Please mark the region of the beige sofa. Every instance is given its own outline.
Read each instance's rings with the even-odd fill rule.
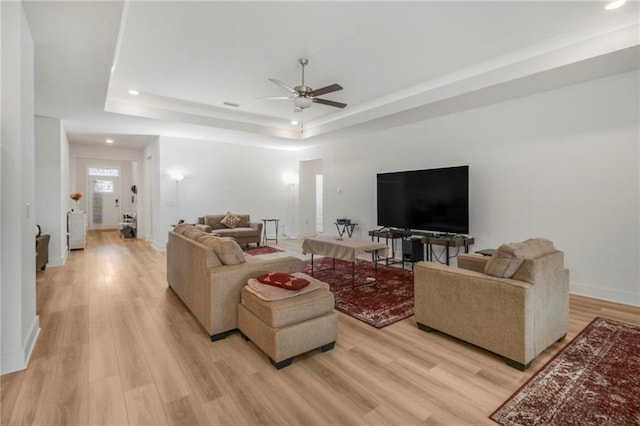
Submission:
[[[290,272],[300,272],[302,263],[300,259],[290,256],[278,258],[265,259],[258,256],[245,256],[237,243],[229,238],[221,238],[197,229],[192,225],[179,225],[169,232],[166,255],[168,284],[186,305],[211,337],[213,341],[221,339],[237,328],[237,306],[240,301],[240,291],[249,279],[270,271]]]
[[[491,258],[477,255],[460,255],[458,268],[430,262],[420,262],[414,267],[415,317],[418,327],[426,331],[437,330],[473,344],[503,356],[508,364],[523,371],[535,357],[555,342],[564,338],[568,330],[569,272],[563,265],[563,253],[555,249],[549,240],[535,239],[520,243],[501,246]]]
[[[198,218],[198,224],[208,226],[214,234],[224,237],[231,237],[239,244],[246,244],[255,243],[259,246],[262,238],[263,222],[250,222],[250,215],[246,214],[234,214],[241,220],[235,227],[230,228],[223,224],[222,221],[226,214],[222,215],[211,215],[203,216]]]

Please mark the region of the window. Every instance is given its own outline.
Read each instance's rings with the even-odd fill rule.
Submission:
[[[109,180],[94,180],[94,193],[113,193],[114,191],[114,186],[113,181]]]
[[[99,176],[114,177],[118,177],[119,175],[119,169],[100,168],[96,167],[89,167],[88,170],[88,175],[91,176]],[[113,192],[111,191],[102,191],[105,192]]]

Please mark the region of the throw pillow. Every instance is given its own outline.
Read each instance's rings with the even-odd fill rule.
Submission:
[[[233,238],[225,237],[219,237],[211,236],[212,240],[208,245],[214,248],[214,251],[217,256],[224,265],[235,265],[247,262],[246,261],[244,254],[241,248]]]
[[[239,223],[240,222],[240,218],[229,212],[227,212],[227,213],[221,222],[223,224],[228,228],[234,229]]]
[[[268,272],[257,277],[257,280],[261,283],[278,287],[289,290],[298,290],[309,285],[309,281],[305,279],[294,276],[286,273],[278,272]]]
[[[502,278],[511,278],[525,261],[521,254],[521,244],[515,243],[510,244],[502,244],[491,257],[485,266],[484,274]]]

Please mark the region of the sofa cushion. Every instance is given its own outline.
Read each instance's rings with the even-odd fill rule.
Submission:
[[[217,267],[223,265],[222,261],[220,260],[215,251],[214,245],[215,247],[216,242],[212,240],[217,238],[209,234],[204,234],[199,237],[196,241],[210,248],[206,254],[206,267],[210,268],[213,267]]]
[[[206,235],[208,234],[206,233],[191,226],[191,227],[185,230],[182,235],[186,237],[195,240],[197,240],[199,236]]]
[[[212,248],[219,259],[224,265],[236,265],[247,262],[241,248],[232,238],[218,237],[208,234],[204,234],[209,238],[202,237],[199,242]]]
[[[234,216],[237,216],[240,220],[237,225],[237,227],[248,228],[250,227],[250,215],[244,214],[237,214]]]
[[[216,234],[221,237],[241,238],[245,237],[249,237],[257,235],[257,230],[252,228],[245,228],[237,227],[233,229],[219,229],[212,231],[215,235]]]
[[[542,238],[533,238],[527,240],[522,243],[522,249],[521,253],[524,259],[535,259],[555,251],[556,250],[554,246],[552,241]]]
[[[487,263],[484,270],[485,274],[503,278],[512,278],[520,268],[525,260],[531,260],[555,251],[553,244],[550,240],[541,238],[533,238],[520,243],[506,243],[501,245],[491,257]]]
[[[227,227],[232,229],[239,225],[240,219],[239,217],[235,215],[230,212],[227,212],[227,213],[223,219],[222,219],[221,223]]]
[[[484,273],[492,276],[504,278],[511,278],[522,264],[524,260],[519,251],[521,246],[517,243],[505,243],[500,246],[485,265]]]
[[[309,281],[303,278],[299,278],[290,274],[279,272],[268,272],[261,275],[256,278],[260,283],[277,287],[282,288],[288,290],[298,290],[305,287],[309,285]]]
[[[193,229],[193,225],[189,224],[183,224],[185,223],[181,224],[180,224],[174,227],[173,232],[178,233],[176,234],[184,235],[184,233],[188,230]]]

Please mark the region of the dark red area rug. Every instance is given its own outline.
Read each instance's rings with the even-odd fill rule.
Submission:
[[[329,258],[314,257],[314,277],[329,284],[334,294],[336,309],[359,320],[378,328],[384,327],[413,315],[414,300],[413,281],[413,275],[411,271],[384,265],[379,263],[377,273],[377,283],[372,285],[364,285],[352,289],[352,269],[351,262],[336,260],[336,271],[331,270],[333,260]],[[368,277],[373,277],[375,273],[373,262],[357,261],[355,269],[356,285],[363,282]],[[303,271],[311,276],[311,260],[303,261]]]
[[[640,327],[598,317],[578,335],[495,412],[489,418],[504,426],[527,425],[640,425]]]
[[[242,248],[245,254],[257,256],[256,255],[270,254],[273,253],[282,252],[284,251],[270,246],[246,246]]]

